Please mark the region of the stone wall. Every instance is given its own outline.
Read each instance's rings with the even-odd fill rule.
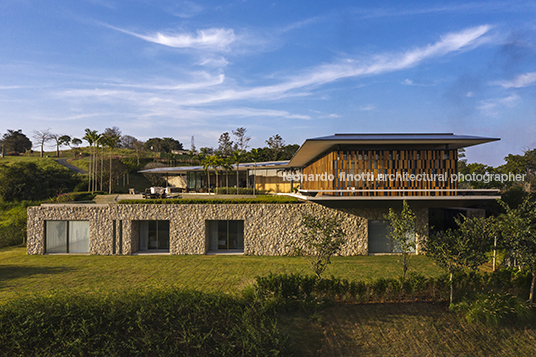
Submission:
[[[153,205],[149,204],[89,205],[45,205],[28,208],[28,254],[44,254],[45,220],[90,220],[90,254],[108,255],[113,253],[113,221],[122,223],[122,251],[116,246],[116,254],[131,254],[139,249],[139,220],[170,220],[170,254],[205,254],[208,250],[205,224],[205,220],[244,220],[244,253],[250,255],[282,255],[289,251],[288,243],[301,234],[302,230],[301,219],[304,214],[341,218],[342,228],[347,237],[347,241],[340,254],[345,256],[368,254],[368,220],[382,220],[388,209],[340,209],[330,208],[314,203],[301,203],[297,204],[202,204],[182,205],[165,204]],[[417,209],[416,213],[420,224],[425,224],[428,219],[428,209]]]

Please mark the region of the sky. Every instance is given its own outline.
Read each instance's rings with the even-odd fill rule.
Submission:
[[[188,149],[193,135],[196,147],[217,147],[220,134],[241,127],[247,128],[251,147],[262,147],[270,136],[278,134],[289,144],[301,144],[308,138],[344,133],[451,133],[501,138],[499,141],[467,149],[467,160],[495,166],[502,164],[507,154],[519,154],[536,146],[536,1],[483,1],[479,2],[435,1],[282,1],[48,0],[1,0],[0,5],[0,133],[21,129],[31,139],[34,130],[50,129],[54,133],[82,138],[86,127],[101,132],[116,125],[123,133],[144,140],[153,137],[174,137]]]

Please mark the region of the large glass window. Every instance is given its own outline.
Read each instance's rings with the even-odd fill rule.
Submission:
[[[45,234],[45,249],[46,253],[89,253],[89,221],[46,221]]]
[[[210,250],[244,250],[244,220],[206,220],[206,227],[209,245]]]
[[[140,243],[139,250],[169,250],[169,221],[159,220],[153,220],[149,221],[139,221],[140,233]]]
[[[400,248],[394,243],[390,235],[391,231],[390,225],[388,221],[370,220],[368,223],[368,253],[397,253],[401,252]],[[412,239],[416,239],[413,236]]]

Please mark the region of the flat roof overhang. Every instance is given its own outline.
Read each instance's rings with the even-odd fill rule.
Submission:
[[[412,148],[435,149],[457,149],[499,140],[499,138],[493,138],[463,135],[456,135],[452,133],[409,133],[407,134],[337,134],[330,136],[307,139],[291,159],[288,165],[294,167],[303,167],[322,155],[341,147],[357,149],[390,149]]]
[[[402,208],[403,201],[407,201],[410,206],[422,208],[459,207],[473,207],[502,198],[499,194],[496,196],[403,196],[374,196],[370,197],[342,196],[335,197],[331,196],[310,197],[300,198],[308,201],[334,208]]]
[[[250,170],[273,169],[285,169],[290,167],[288,165],[289,161],[275,161],[271,162],[247,163],[242,163],[238,165],[238,171],[242,172]],[[203,172],[204,170],[202,166],[186,166],[184,167],[166,167],[150,169],[138,171],[140,173],[168,174],[185,174],[188,172]],[[237,172],[236,164],[233,163],[231,171]],[[211,167],[207,169],[210,173],[215,172],[215,168]],[[220,167],[218,171],[223,171]]]

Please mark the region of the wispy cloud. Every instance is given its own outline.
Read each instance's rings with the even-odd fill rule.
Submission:
[[[335,63],[327,64],[311,69],[300,75],[294,76],[279,84],[240,90],[227,90],[199,99],[199,104],[204,102],[252,99],[266,100],[271,99],[278,99],[284,96],[306,95],[308,93],[295,93],[297,91],[330,83],[341,79],[383,74],[413,67],[426,60],[457,52],[469,50],[491,41],[491,36],[485,36],[493,28],[487,24],[443,36],[439,41],[433,44],[399,53],[392,53],[373,56],[369,60],[361,61],[354,59],[348,59]]]
[[[519,75],[512,80],[508,81],[497,81],[491,83],[494,85],[499,85],[505,88],[521,88],[536,84],[536,72],[531,72]]]
[[[517,105],[520,101],[520,97],[515,94],[505,97],[501,98],[497,98],[481,101],[477,108],[482,111],[489,115],[494,116],[498,115],[500,107],[513,107]]]
[[[366,105],[359,107],[359,110],[362,111],[372,111],[376,109],[376,106],[372,105]]]
[[[218,51],[227,51],[232,43],[237,39],[233,29],[217,28],[212,28],[200,30],[197,30],[195,34],[174,32],[158,32],[151,34],[141,34],[129,31],[108,25],[108,27],[150,42],[174,48],[188,48]]]
[[[469,50],[491,41],[492,37],[488,35],[491,29],[490,25],[483,25],[458,32],[446,34],[434,43],[404,51],[377,55],[363,59],[357,58],[345,59],[311,68],[293,76],[282,77],[277,84],[260,86],[242,87],[233,79],[229,80],[223,74],[212,76],[204,72],[191,74],[192,78],[185,82],[169,84],[125,83],[99,85],[94,87],[75,88],[57,93],[57,97],[70,98],[77,101],[87,97],[105,103],[116,101],[138,108],[139,112],[149,116],[164,116],[177,117],[177,113],[182,113],[184,118],[194,118],[226,116],[263,116],[267,117],[274,116],[293,119],[309,119],[309,116],[281,111],[245,108],[217,110],[199,109],[211,105],[243,101],[258,102],[310,95],[323,85],[344,79],[371,76],[402,70],[416,66],[423,62],[434,58]],[[361,110],[368,111],[376,109],[374,105],[364,105]],[[483,107],[492,103],[481,103]]]
[[[410,79],[406,78],[405,80],[401,82],[401,84],[410,86],[421,87],[427,87],[435,85],[433,84],[429,84],[417,83]]]

